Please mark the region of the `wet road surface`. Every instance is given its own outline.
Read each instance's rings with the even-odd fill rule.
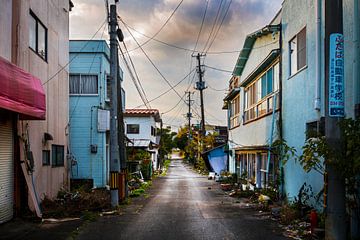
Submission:
[[[144,239],[173,239],[177,240],[198,239],[242,239],[246,240],[257,239],[287,239],[281,235],[276,223],[269,219],[262,219],[255,210],[250,209],[235,199],[229,197],[219,189],[219,184],[209,180],[205,177],[196,173],[180,160],[172,160],[167,176],[156,179],[147,199],[139,200],[124,208],[124,214],[120,216],[111,216],[99,218],[96,222],[91,223],[82,228],[77,238],[82,240],[95,239],[127,239],[131,240]]]

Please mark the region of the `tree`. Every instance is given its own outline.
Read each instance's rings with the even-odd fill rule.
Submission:
[[[173,148],[175,147],[174,138],[176,136],[176,132],[172,132],[171,129],[172,128],[163,128],[162,130],[158,130],[157,132],[160,137],[160,141],[159,154],[160,158],[162,159],[166,158],[167,155],[171,153]]]

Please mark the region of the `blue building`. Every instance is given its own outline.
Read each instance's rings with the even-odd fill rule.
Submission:
[[[69,150],[71,157],[71,178],[73,182],[86,181],[92,183],[93,187],[103,187],[108,184],[109,172],[109,146],[110,114],[109,107],[111,90],[109,78],[110,70],[110,50],[108,44],[103,40],[70,40],[70,59],[72,60],[70,64],[69,89]],[[123,77],[123,73],[119,67],[120,78],[122,82]],[[122,89],[123,95],[123,109],[125,105],[124,91]]]

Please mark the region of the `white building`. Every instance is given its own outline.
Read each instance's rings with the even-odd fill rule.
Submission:
[[[159,146],[160,138],[157,134],[157,130],[160,126],[161,120],[159,112],[157,109],[126,109],[124,114],[125,130],[127,138],[132,142],[130,146],[143,149],[149,152],[151,155],[152,168],[154,170],[158,169],[158,150]]]

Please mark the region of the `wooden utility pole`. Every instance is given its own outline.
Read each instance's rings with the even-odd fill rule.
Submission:
[[[205,72],[204,67],[205,66],[201,65],[201,57],[203,57],[206,55],[204,54],[197,53],[199,54],[195,55],[196,58],[198,63],[197,70],[199,76],[199,80],[200,81],[196,82],[196,89],[200,91],[200,96],[201,106],[200,104],[201,110],[201,135],[204,137],[206,133],[205,128],[205,122],[204,107],[203,90],[206,88],[205,83],[203,80],[204,72]],[[194,58],[194,55],[193,56]]]
[[[193,100],[191,100],[191,96],[192,92],[188,91],[186,92],[185,92],[188,96],[187,105],[188,103],[188,111],[187,115],[188,121],[188,134],[189,144],[191,140],[191,120],[192,116],[191,109],[191,104]]]
[[[341,152],[339,121],[344,117],[344,64],[344,49],[343,26],[343,12],[342,0],[330,0],[325,2],[325,134],[327,142],[331,148]],[[345,182],[344,178],[332,164],[326,164],[326,168],[327,184],[325,184],[325,191],[327,186],[327,196],[325,200],[326,204],[325,239],[329,240],[340,239],[346,239],[346,218],[345,195]],[[331,161],[333,159],[326,159],[327,162]],[[341,160],[346,162],[346,159]]]

